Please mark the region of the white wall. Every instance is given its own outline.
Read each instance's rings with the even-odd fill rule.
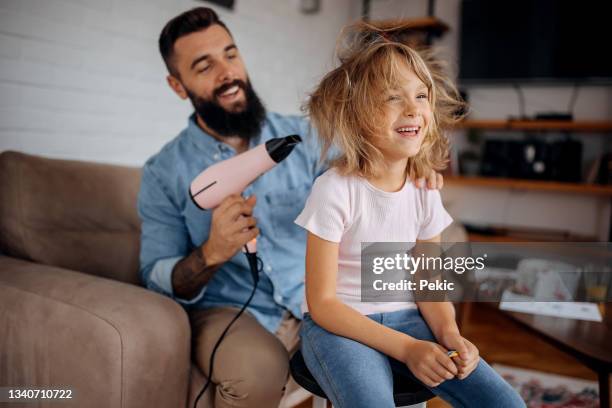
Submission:
[[[447,206],[453,217],[470,224],[547,229],[594,237],[604,240],[608,240],[610,217],[610,197],[501,189],[446,186],[442,192]],[[518,116],[519,112],[517,95],[512,87],[488,86],[488,87],[467,87],[472,119],[503,119],[511,115]],[[612,87],[581,87],[573,110],[577,120],[612,120]],[[536,112],[549,111],[566,111],[572,92],[572,86],[530,86],[524,88],[526,115],[532,115]],[[458,62],[460,22],[460,0],[436,0],[435,16],[449,25],[451,29],[435,44],[455,67],[455,75]],[[372,0],[371,15],[373,19],[424,17],[427,13],[427,0]],[[588,161],[605,149],[610,150],[610,136],[587,134],[581,138]],[[456,132],[450,137],[455,146],[466,144],[463,132]],[[499,3],[511,5],[511,1],[507,0]]]
[[[178,99],[165,84],[165,69],[157,49],[157,39],[164,24],[172,17],[195,6],[211,6],[207,2],[182,0],[0,0],[0,150],[14,150],[52,157],[95,161],[139,166],[184,127],[191,110],[190,103]],[[214,7],[231,30],[244,57],[254,86],[269,109],[285,113],[297,113],[305,94],[331,65],[335,39],[341,27],[358,14],[357,0],[323,0],[320,13],[311,15],[301,14],[298,0],[236,0],[234,12]]]

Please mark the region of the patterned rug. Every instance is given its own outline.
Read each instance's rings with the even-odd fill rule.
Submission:
[[[528,408],[594,408],[599,407],[598,382],[551,374],[497,364],[493,364],[493,368],[510,384],[517,390],[525,401]]]

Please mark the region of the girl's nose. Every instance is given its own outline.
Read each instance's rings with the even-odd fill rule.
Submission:
[[[404,109],[404,114],[408,116],[413,117],[417,115],[418,111],[418,107],[413,103],[409,101],[408,100],[405,104]]]

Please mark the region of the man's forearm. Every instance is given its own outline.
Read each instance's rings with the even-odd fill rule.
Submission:
[[[202,247],[198,247],[189,255],[184,258],[175,265],[172,272],[172,283],[174,294],[179,297],[187,300],[192,298],[198,294],[202,287],[210,281],[221,264],[210,264],[207,259],[205,252]]]

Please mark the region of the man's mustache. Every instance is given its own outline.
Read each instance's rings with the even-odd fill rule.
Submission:
[[[234,80],[234,81],[224,84],[217,88],[214,92],[214,96],[218,98],[221,94],[225,92],[229,89],[237,85],[241,89],[246,92],[246,83],[239,79]]]

